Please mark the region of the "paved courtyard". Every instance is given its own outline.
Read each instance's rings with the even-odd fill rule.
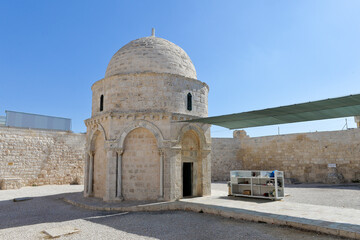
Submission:
[[[334,207],[343,208],[349,208],[356,209],[360,210],[360,184],[331,184],[333,185],[325,184],[294,184],[292,185],[286,185],[285,190],[285,194],[287,195],[283,200],[284,202],[295,203],[310,204],[314,205]],[[212,184],[212,195],[227,195],[227,186],[225,182],[217,182]]]
[[[42,231],[57,227],[70,226],[80,230],[79,232],[60,237],[60,239],[265,239],[343,239],[328,235],[318,234],[270,224],[256,223],[239,220],[234,220],[208,214],[179,211],[151,212],[135,212],[137,213],[95,211],[87,210],[73,206],[64,202],[62,198],[67,195],[82,191],[83,186],[77,185],[66,185],[58,186],[51,185],[38,187],[27,187],[17,190],[0,190],[0,239],[42,239],[48,237]],[[213,184],[213,194],[223,194],[226,189],[223,183]],[[19,197],[32,197],[31,201],[13,202],[12,199]]]

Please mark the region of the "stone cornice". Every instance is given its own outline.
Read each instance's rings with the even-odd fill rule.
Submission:
[[[199,117],[198,116],[194,116],[183,114],[174,113],[156,112],[149,112],[143,111],[145,112],[105,112],[99,115],[94,116],[84,121],[86,126],[88,127],[102,122],[105,121],[110,118],[124,119],[139,120],[161,120],[182,121],[194,119]]]
[[[185,80],[196,82],[201,84],[207,88],[209,92],[209,87],[206,83],[201,81],[197,79],[189,78],[181,75],[166,73],[147,72],[142,72],[144,73],[137,73],[121,74],[115,75],[105,78],[99,80],[92,84],[91,88],[93,91],[93,87],[98,84],[102,83],[108,80],[111,80],[116,79],[120,77],[128,76],[132,77],[141,76],[172,76],[176,78],[181,78]],[[158,79],[161,80],[163,79]]]
[[[109,114],[102,114],[97,116],[84,120],[85,125],[88,127],[93,125],[98,124],[108,119],[109,118]]]

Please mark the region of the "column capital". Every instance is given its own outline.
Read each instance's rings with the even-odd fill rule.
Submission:
[[[117,144],[116,140],[106,140],[105,145],[105,149],[109,151],[110,150],[116,150],[117,148]]]
[[[201,149],[201,152],[205,154],[209,154],[211,151],[211,149]]]
[[[162,157],[165,153],[165,149],[163,148],[158,148],[159,153]]]
[[[123,148],[117,148],[115,149],[114,149],[118,154],[120,157],[122,155],[124,151]]]

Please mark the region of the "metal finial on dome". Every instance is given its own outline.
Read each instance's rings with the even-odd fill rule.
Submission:
[[[152,35],[150,36],[155,37],[155,28],[152,28]]]

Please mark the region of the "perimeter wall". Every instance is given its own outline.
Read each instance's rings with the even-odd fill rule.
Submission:
[[[251,138],[247,136],[245,131],[234,131],[234,138],[212,138],[212,181],[219,181],[229,180],[229,170],[283,170],[288,181],[295,182],[303,182],[336,183],[360,181],[360,129],[352,129],[350,130],[282,135]],[[53,184],[83,184],[85,142],[85,134],[78,134],[66,132],[0,127],[0,189],[7,189],[38,185]]]
[[[83,184],[83,174],[85,146],[85,134],[78,134],[66,132],[43,130],[35,130],[16,128],[0,127],[0,189],[12,189],[24,186],[30,186],[50,184]]]
[[[229,170],[280,170],[285,172],[285,177],[288,181],[295,182],[328,183],[335,183],[360,181],[360,129],[349,129],[351,130],[294,134],[260,137],[251,138],[247,136],[245,131],[234,131],[234,138],[212,138],[212,181],[229,180]]]

